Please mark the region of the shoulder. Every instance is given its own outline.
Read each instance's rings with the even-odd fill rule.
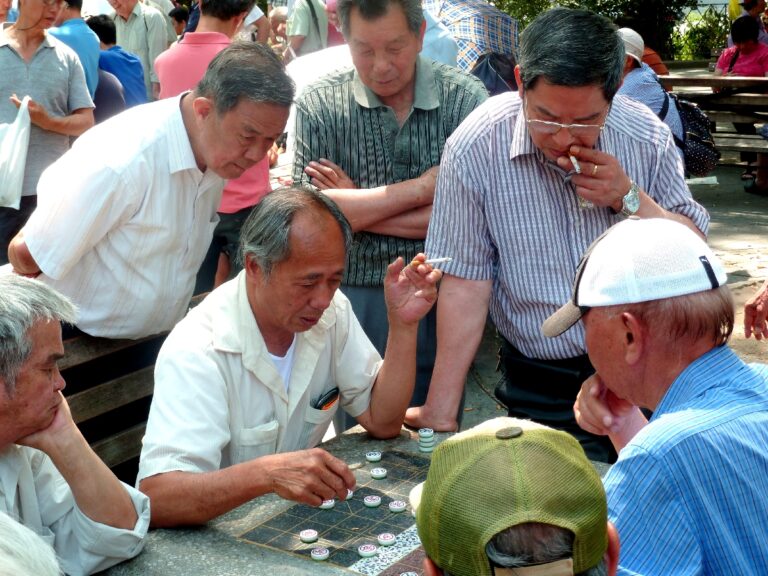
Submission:
[[[139,2],[140,9],[143,17],[149,21],[161,22],[165,25],[165,18],[159,9],[146,3]]]
[[[348,66],[332,71],[322,76],[305,86],[297,99],[297,103],[304,102],[318,98],[331,98],[337,101],[341,88],[341,93],[352,98],[352,87],[355,71],[353,66]]]
[[[619,93],[614,97],[606,124],[606,129],[613,131],[619,139],[636,143],[656,146],[666,145],[668,128],[646,105]]]
[[[478,78],[473,75],[463,71],[456,67],[451,66],[435,61],[430,62],[437,86],[449,91],[464,91],[483,99],[487,98],[488,93],[484,85]]]
[[[512,132],[520,114],[521,106],[521,101],[517,92],[508,92],[488,98],[470,113],[448,139],[454,149],[468,148],[502,135],[508,136]]]

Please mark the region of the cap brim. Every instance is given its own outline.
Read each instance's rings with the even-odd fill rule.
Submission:
[[[421,482],[412,488],[409,494],[409,502],[410,502],[413,514],[415,516],[420,503],[423,492],[425,482]]]
[[[569,329],[582,318],[583,311],[571,301],[570,301],[545,320],[541,327],[541,331],[546,337],[553,338],[560,335]]]

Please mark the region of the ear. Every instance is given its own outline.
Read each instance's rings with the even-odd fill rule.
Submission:
[[[628,312],[622,312],[621,317],[622,327],[624,331],[624,339],[623,343],[624,347],[625,360],[628,365],[634,365],[641,359],[646,345],[645,334],[642,323],[635,315]]]
[[[424,576],[443,576],[443,571],[428,557],[426,555],[423,561]]]
[[[261,283],[263,278],[260,267],[259,266],[255,259],[248,255],[245,259],[244,267],[246,271],[246,275],[249,280],[254,282]]]
[[[199,96],[194,99],[192,103],[193,110],[195,115],[195,119],[204,120],[210,115],[214,112],[214,108],[213,103],[210,99],[205,97]]]
[[[419,53],[423,47],[423,43],[425,35],[426,27],[427,24],[425,19],[423,19],[420,28],[418,35],[419,43]]]
[[[516,83],[518,87],[519,95],[522,100],[524,93],[523,85],[521,79],[520,70],[520,66],[516,65],[514,69],[514,74]]]
[[[608,521],[607,526],[608,547],[604,557],[607,570],[607,576],[616,576],[620,550],[620,540],[618,532],[612,522]]]

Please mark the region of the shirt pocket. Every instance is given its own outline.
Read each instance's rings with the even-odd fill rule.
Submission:
[[[338,398],[331,407],[325,410],[318,409],[308,406],[305,413],[302,431],[297,444],[297,449],[311,448],[318,445],[321,441],[325,433],[339,406]]]
[[[273,454],[276,452],[277,443],[279,428],[278,420],[273,420],[265,424],[250,428],[240,428],[235,444],[234,457],[232,463],[233,464],[249,461],[262,456]]]

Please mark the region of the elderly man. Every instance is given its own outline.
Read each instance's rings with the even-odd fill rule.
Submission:
[[[319,443],[340,405],[376,438],[397,436],[415,381],[417,323],[434,304],[440,272],[423,263],[423,254],[405,267],[401,257],[388,267],[386,293],[390,324],[387,359],[383,361],[364,334],[345,296],[338,291],[351,241],[350,225],[332,200],[310,189],[281,189],[265,197],[244,224],[240,252],[245,268],[238,277],[215,290],[172,331],[162,348],[156,365],[154,394],[138,474],[139,487],[152,499],[152,525],[161,526],[203,523],[259,495],[272,491],[285,498],[315,505],[333,497],[344,499],[356,480],[346,464],[320,449],[305,450]]]
[[[136,55],[142,63],[144,75],[145,87],[148,100],[154,100],[159,93],[159,82],[154,69],[154,60],[169,47],[167,24],[165,17],[158,9],[146,3],[136,0],[108,0],[115,12],[113,16],[116,27],[116,43],[125,50]]]
[[[621,534],[620,573],[649,575],[759,574],[768,566],[768,457],[764,449],[768,441],[768,366],[743,363],[726,344],[735,323],[733,305],[722,265],[699,236],[681,224],[662,219],[632,220],[615,225],[586,252],[577,272],[571,301],[544,323],[543,333],[554,337],[582,318],[588,352],[597,373],[583,384],[575,409],[579,423],[593,433],[608,435],[621,454],[605,478],[610,517]],[[647,422],[640,408],[654,411],[651,420]]]
[[[424,570],[425,576],[489,576],[506,574],[538,576],[611,576],[615,574],[619,553],[619,541],[616,530],[607,519],[605,492],[598,474],[575,439],[567,434],[527,421],[503,417],[490,420],[443,442],[433,454],[426,481],[411,492],[411,502],[416,514],[417,529],[425,552]]]
[[[601,16],[582,10],[554,9],[537,17],[523,32],[515,75],[520,93],[508,93],[487,101],[462,124],[446,145],[427,243],[428,255],[450,256],[438,309],[438,351],[427,405],[410,410],[406,422],[442,430],[453,430],[466,375],[482,336],[488,311],[502,339],[503,380],[496,393],[509,408],[509,415],[530,418],[577,435],[591,459],[612,459],[610,443],[582,432],[574,420],[572,406],[581,383],[592,370],[587,358],[581,328],[553,343],[539,334],[540,323],[566,298],[579,257],[592,240],[613,224],[630,215],[676,219],[705,233],[709,214],[693,200],[683,178],[683,166],[668,128],[645,106],[615,94],[621,82],[625,48],[613,25]]]
[[[355,231],[355,242],[350,252],[343,288],[373,345],[383,354],[387,336],[387,316],[382,287],[388,263],[399,255],[410,258],[422,250],[430,215],[437,171],[446,139],[468,114],[488,96],[478,79],[419,56],[426,25],[419,0],[338,0],[337,10],[355,67],[330,74],[304,89],[296,104],[294,180],[310,181],[338,202]],[[422,324],[419,340],[419,368],[414,403],[423,403],[434,359],[435,341],[433,313]],[[444,256],[435,252],[430,256]]]
[[[41,0],[21,0],[19,22],[4,25],[0,30],[0,123],[14,122],[23,96],[30,96],[29,108],[31,128],[19,209],[0,207],[0,264],[7,264],[8,244],[25,223],[37,205],[36,189],[41,173],[69,149],[71,136],[79,136],[94,124],[93,103],[88,91],[82,66],[76,54],[68,47],[46,32],[53,24],[62,8],[62,2],[45,2]]]
[[[74,423],[67,404],[61,392],[65,385],[56,363],[63,355],[60,321],[73,322],[76,310],[68,300],[38,281],[14,275],[0,276],[0,444],[0,513],[9,514],[31,529],[53,547],[64,571],[71,575],[83,575],[102,570],[139,553],[149,524],[149,502],[146,496],[121,483],[91,449]]]
[[[214,59],[194,92],[129,110],[102,123],[80,138],[70,152],[46,171],[39,184],[40,206],[13,242],[8,253],[15,270],[22,274],[36,274],[74,300],[81,310],[78,328],[94,336],[136,338],[171,329],[186,311],[193,289],[195,276],[208,247],[218,219],[216,215],[225,178],[235,178],[262,159],[283,130],[293,96],[293,86],[276,56],[262,44],[242,43],[227,47]]]

